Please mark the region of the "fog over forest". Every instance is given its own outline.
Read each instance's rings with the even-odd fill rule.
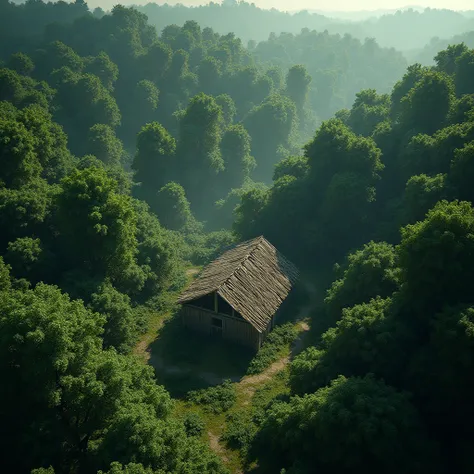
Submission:
[[[197,6],[145,4],[136,6],[57,2],[0,0],[0,471],[21,474],[307,474],[472,474],[474,467],[474,186],[474,15],[465,2],[397,8],[397,4],[360,2],[354,12],[337,2],[291,13],[231,0]]]

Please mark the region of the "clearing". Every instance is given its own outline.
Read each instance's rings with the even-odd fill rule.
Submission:
[[[311,304],[309,302],[297,312],[299,321],[295,323],[298,334],[291,347],[283,347],[279,353],[279,358],[262,372],[255,375],[245,375],[251,359],[255,356],[255,352],[222,340],[205,337],[182,328],[179,318],[175,318],[176,309],[153,313],[150,318],[149,328],[135,347],[134,353],[154,367],[158,383],[164,385],[176,401],[176,413],[181,417],[191,412],[200,414],[205,423],[204,438],[233,474],[243,473],[242,461],[239,451],[230,449],[220,440],[226,425],[227,415],[252,409],[252,400],[256,392],[263,390],[268,400],[287,391],[287,366],[292,357],[306,346],[304,340],[309,328],[307,320],[302,318],[308,315]],[[191,403],[185,400],[187,392],[220,384],[225,380],[231,380],[236,390],[237,400],[228,413],[212,414],[202,406]],[[188,269],[187,274],[190,280],[197,273],[198,269]]]

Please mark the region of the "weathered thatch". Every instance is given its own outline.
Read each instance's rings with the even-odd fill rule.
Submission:
[[[287,296],[298,277],[298,269],[261,235],[255,239],[244,242],[229,250],[206,267],[198,277],[179,298],[178,303],[187,303],[215,291],[245,319],[250,323],[260,332],[264,332],[274,314]]]

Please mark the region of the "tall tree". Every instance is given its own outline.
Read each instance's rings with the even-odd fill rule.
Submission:
[[[186,191],[191,204],[191,207],[198,218],[204,218],[217,198],[215,191],[219,179],[218,175],[224,168],[224,164],[219,147],[222,123],[222,113],[221,109],[212,97],[201,93],[194,97],[189,104],[179,123],[179,135],[177,153],[179,172],[179,181]],[[209,192],[203,193],[202,188],[205,182]]]
[[[62,181],[62,189],[56,199],[57,211],[56,221],[63,271],[83,272],[85,278],[110,278],[112,282],[128,290],[132,290],[143,285],[144,276],[139,270],[136,264],[137,244],[136,236],[137,230],[137,219],[130,196],[119,194],[117,182],[108,176],[103,168],[92,167],[81,170],[76,170]]]
[[[229,127],[222,136],[220,147],[225,169],[221,175],[220,184],[224,190],[241,187],[245,179],[249,177],[256,165],[255,159],[250,155],[251,149],[251,142],[249,134],[241,124]]]

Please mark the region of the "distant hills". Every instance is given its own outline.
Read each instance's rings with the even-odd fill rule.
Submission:
[[[404,11],[411,10],[421,12],[425,11],[425,7],[417,6],[407,6],[402,8],[392,9],[362,10],[354,11],[336,11],[315,9],[307,10],[311,13],[315,13],[336,19],[340,19],[352,21],[363,21],[372,18],[378,18],[384,15],[389,15],[394,14],[398,11]],[[299,10],[295,10],[294,12],[301,11]]]

